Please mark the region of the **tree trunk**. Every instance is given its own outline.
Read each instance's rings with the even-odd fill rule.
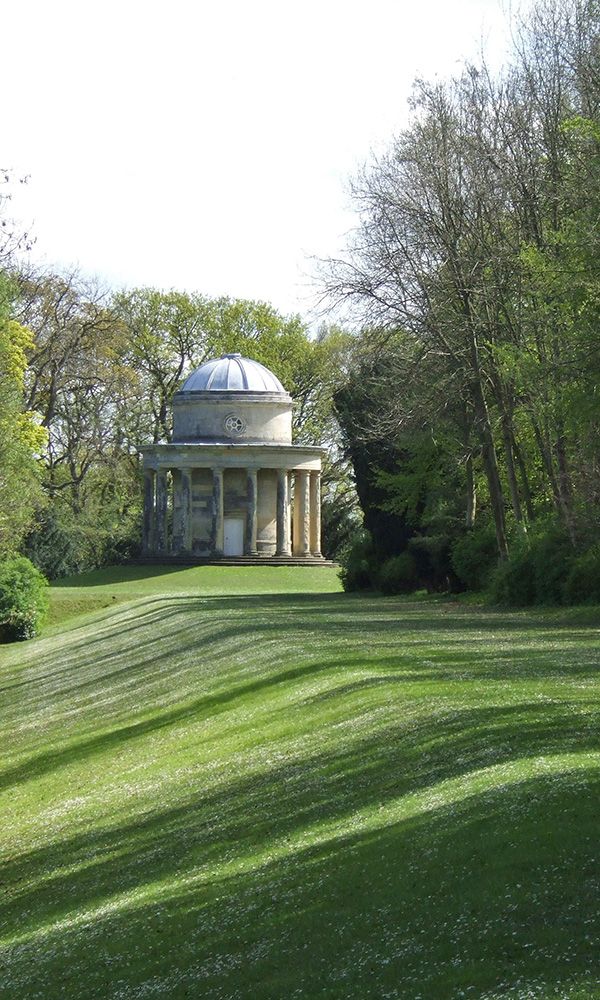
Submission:
[[[521,482],[521,488],[527,514],[528,522],[535,520],[535,513],[526,465],[521,450],[513,433],[513,450],[518,469]]]
[[[477,497],[473,466],[473,459],[470,453],[466,460],[465,468],[466,476],[466,509],[465,524],[467,529],[474,528],[477,504]]]
[[[532,416],[532,425],[544,467],[551,485],[555,509],[565,526],[572,544],[575,545],[575,532],[572,512],[569,501],[563,494],[559,477],[556,472],[553,455],[553,451],[549,443],[548,431],[543,431],[536,420]]]
[[[477,338],[471,324],[469,324],[469,354],[472,372],[470,383],[471,393],[475,414],[475,418],[482,444],[482,457],[488,485],[494,520],[498,552],[501,559],[508,558],[508,543],[506,529],[504,496],[498,466],[496,450],[484,391]]]

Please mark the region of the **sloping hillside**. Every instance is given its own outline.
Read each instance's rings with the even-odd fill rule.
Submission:
[[[185,578],[186,593],[158,577],[142,592],[129,578],[114,595],[117,606],[70,622],[43,639],[0,651],[1,722],[2,870],[0,997],[51,1000],[139,998],[452,998],[600,998],[599,822],[600,818],[600,631],[538,615],[489,613],[446,603],[423,603],[312,592],[307,569],[290,571],[288,594],[243,594],[234,568],[221,581],[222,596],[202,592],[203,570]],[[337,589],[331,574],[320,586]]]

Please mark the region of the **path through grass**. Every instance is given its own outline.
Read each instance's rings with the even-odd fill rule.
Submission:
[[[290,577],[289,593],[242,594],[236,568],[220,595],[196,589],[167,591],[159,579],[137,598],[55,629],[45,638],[0,652],[3,826],[0,996],[49,1000],[157,998],[411,998],[600,998],[600,924],[598,843],[600,787],[598,629],[550,622],[540,615],[491,613],[447,603],[433,604],[312,592],[305,567]]]

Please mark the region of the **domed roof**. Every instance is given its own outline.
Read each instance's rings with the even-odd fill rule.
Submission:
[[[230,353],[204,363],[189,376],[179,391],[183,392],[228,391],[286,393],[284,387],[273,373],[260,363],[244,357],[239,353]]]

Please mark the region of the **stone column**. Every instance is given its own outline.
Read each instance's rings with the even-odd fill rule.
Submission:
[[[156,480],[156,511],[155,534],[155,545],[156,551],[160,554],[166,554],[168,551],[167,528],[167,470],[160,469],[157,473]]]
[[[212,501],[213,513],[211,534],[212,550],[214,555],[222,555],[224,544],[224,515],[223,468],[213,468],[212,472],[213,476],[213,490]]]
[[[294,549],[294,555],[301,556],[310,556],[310,484],[308,471],[298,470],[295,474],[295,501],[294,524],[295,528]]]
[[[181,470],[177,468],[171,470],[172,484],[171,527],[170,549],[173,554],[177,554],[181,552],[183,547],[182,530],[181,487]]]
[[[247,469],[247,513],[246,522],[245,555],[253,556],[257,554],[257,469]]]
[[[192,546],[192,469],[181,469],[180,489],[182,550],[185,552],[191,552]]]
[[[143,553],[151,553],[154,549],[154,481],[155,475],[154,470],[145,467],[144,472],[144,507],[143,530]]]
[[[316,470],[310,472],[310,548],[312,556],[321,557],[321,472]]]
[[[290,506],[289,499],[289,482],[288,471],[283,469],[279,469],[277,475],[277,510],[276,533],[276,555],[283,556],[291,556],[290,539],[289,510]]]

